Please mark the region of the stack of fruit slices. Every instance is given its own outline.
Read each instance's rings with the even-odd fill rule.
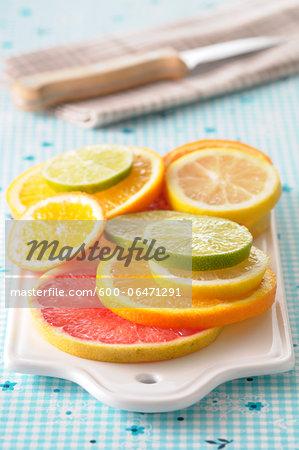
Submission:
[[[161,192],[164,170],[162,158],[155,152],[139,147],[99,144],[101,145],[91,145],[75,151],[69,151],[55,157],[49,161],[33,167],[23,173],[13,181],[7,192],[7,200],[14,218],[19,219],[30,206],[34,205],[39,201],[54,196],[59,192],[84,192],[93,195],[101,205],[107,218],[130,212],[141,211],[149,206]]]
[[[138,262],[124,269],[124,262],[115,260],[103,261],[98,266],[98,286],[105,293],[116,287],[122,292],[126,292],[128,285],[132,286],[135,279],[142,275],[143,287],[159,285],[165,288],[165,292],[169,292],[170,287],[178,289],[179,296],[163,299],[148,297],[148,293],[137,295],[121,295],[114,297],[104,295],[100,298],[103,304],[119,315],[140,324],[167,327],[210,328],[230,324],[254,316],[267,310],[272,304],[275,298],[276,286],[276,277],[269,265],[269,257],[262,251],[252,246],[252,237],[247,228],[229,220],[215,217],[192,215],[167,211],[155,211],[121,216],[108,221],[105,231],[107,238],[117,244],[129,246],[137,229],[139,234],[147,219],[150,224],[145,230],[144,237],[156,239],[156,245],[165,247],[170,257],[163,264],[153,260],[144,263]],[[189,250],[189,238],[186,234],[185,222],[192,221],[192,270],[185,269]],[[183,226],[178,225],[182,219]]]
[[[225,219],[216,219],[217,216],[235,220],[258,234],[268,225],[269,212],[279,198],[281,189],[278,174],[265,154],[243,144],[226,141],[199,141],[174,150],[164,158],[165,178],[162,159],[155,153],[142,148],[98,145],[59,155],[48,162],[29,169],[12,183],[6,196],[14,218],[37,220],[92,219],[94,223],[123,214],[148,209],[173,209],[179,211],[157,211],[140,213],[143,221],[146,215],[151,221],[154,213],[160,215],[155,220],[176,219],[191,213],[193,222],[210,224],[211,237],[216,227],[220,233],[218,241],[223,243],[224,234],[232,237],[218,255],[206,253],[209,248],[201,245],[192,259],[192,267],[187,270],[182,266],[165,266],[152,261],[141,267],[143,272],[159,286],[167,288],[169,281],[183,292],[191,290],[191,308],[174,303],[171,308],[159,307],[158,301],[154,306],[144,298],[146,309],[137,304],[140,298],[108,297],[96,296],[84,307],[74,307],[76,299],[72,298],[72,307],[57,308],[57,298],[47,299],[46,308],[42,299],[30,299],[36,326],[47,340],[60,349],[75,355],[98,360],[120,362],[154,361],[174,358],[197,350],[213,342],[219,334],[221,326],[251,317],[268,309],[274,301],[276,285],[275,275],[268,266],[269,262],[267,255],[251,246],[252,238],[244,227]],[[76,268],[65,265],[49,271],[40,278],[38,286],[62,284],[88,277],[95,287],[96,268],[80,267],[79,274]],[[122,272],[119,261],[100,262],[98,270],[98,287],[123,282],[115,274]],[[106,226],[106,239],[128,245],[132,236],[132,230],[124,228],[118,236],[112,219]],[[35,267],[22,266],[24,254],[13,261],[24,268],[44,272],[50,268],[45,258]],[[92,244],[104,227],[97,225],[90,230],[88,244]],[[175,261],[180,260],[182,255],[176,255],[177,248],[171,249]],[[166,239],[166,248],[170,243],[158,228],[159,240]],[[129,217],[130,223],[138,223],[137,214]],[[20,227],[24,236],[28,237],[27,230]],[[228,225],[229,233],[220,230]],[[11,259],[18,253],[11,251]],[[120,216],[123,221],[129,218]]]
[[[170,251],[178,267],[163,265],[152,260],[132,263],[127,267],[116,258],[97,263],[57,268],[45,273],[39,280],[37,288],[46,290],[53,287],[67,291],[68,287],[89,289],[95,294],[83,302],[81,297],[64,297],[63,302],[53,294],[43,298],[29,298],[36,327],[46,340],[58,348],[76,356],[103,361],[127,362],[155,361],[175,358],[199,350],[214,341],[221,331],[221,327],[259,314],[269,309],[275,299],[276,278],[269,266],[269,258],[264,252],[252,246],[252,237],[246,228],[226,219],[206,216],[198,216],[166,211],[153,211],[121,216],[107,221],[104,242],[106,246],[110,238],[112,247],[118,244],[129,248],[138,230],[138,236],[144,223],[150,223],[144,230],[150,237],[159,232],[158,245],[164,244]],[[176,222],[182,218],[192,220],[192,266],[199,270],[187,271],[178,265],[185,247],[179,246],[179,253],[175,255],[177,238],[183,239]],[[161,298],[160,295],[148,296],[150,288],[158,292],[160,286],[167,294]],[[179,295],[169,295],[170,287],[178,289]],[[206,243],[212,235],[214,244],[211,249]],[[188,295],[191,285],[191,304]],[[171,232],[170,227],[176,225],[175,229]],[[161,229],[168,230],[163,235]],[[120,294],[114,295],[117,289]]]
[[[153,209],[169,209],[198,214],[214,215],[234,220],[248,227],[254,237],[263,232],[269,225],[269,213],[281,195],[281,187],[279,177],[268,156],[256,149],[240,142],[217,140],[204,140],[187,144],[171,151],[162,159],[157,153],[143,148],[103,144],[87,146],[75,151],[70,151],[55,157],[49,161],[33,167],[23,173],[12,182],[7,192],[7,200],[14,218],[19,219],[29,207],[60,192],[82,192],[89,193],[99,201],[107,219],[122,214]]]

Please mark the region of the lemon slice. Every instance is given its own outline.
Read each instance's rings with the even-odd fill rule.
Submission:
[[[133,153],[131,148],[124,146],[104,144],[97,144],[83,147],[77,150],[72,150],[56,156],[46,163],[43,169],[42,174],[50,186],[57,191],[81,191],[90,193],[105,190],[119,182],[128,176],[133,164]]]
[[[245,223],[257,220],[263,216],[273,208],[281,195],[281,186],[279,176],[275,168],[265,159],[253,154],[231,148],[209,148],[204,150],[197,151],[184,155],[169,165],[166,175],[166,187],[169,201],[173,209],[196,214],[205,214],[228,218],[241,223]]]
[[[272,270],[268,267],[259,285],[254,289],[245,294],[231,298],[194,298],[190,306],[190,299],[182,295],[174,294],[166,289],[166,296],[161,296],[163,288],[153,290],[156,295],[148,295],[145,288],[148,284],[153,288],[156,281],[152,275],[148,263],[141,261],[137,264],[132,264],[128,267],[124,267],[123,261],[118,261],[114,258],[108,261],[101,261],[98,267],[97,276],[97,292],[102,303],[116,314],[133,322],[148,325],[162,327],[178,327],[196,328],[201,327],[205,328],[221,326],[249,318],[268,310],[275,300],[276,286],[276,277]],[[109,295],[115,288],[119,289],[120,295]],[[137,276],[138,272],[142,277],[143,285],[141,286]],[[141,288],[141,292],[137,291]]]
[[[192,286],[192,298],[233,298],[247,293],[258,286],[262,279],[270,261],[269,256],[264,252],[256,247],[252,247],[248,258],[242,262],[232,267],[224,269],[209,271],[195,271],[191,272],[182,270],[168,268],[151,260],[149,262],[149,266],[153,274],[156,281],[162,286],[167,288],[171,287],[175,288],[179,288],[181,293],[189,294]]]

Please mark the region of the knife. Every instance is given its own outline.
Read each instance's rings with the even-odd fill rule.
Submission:
[[[274,37],[257,37],[253,38],[240,39],[180,52],[167,48],[140,54],[135,54],[94,64],[61,70],[46,72],[20,78],[12,85],[12,94],[16,107],[28,111],[38,111],[62,103],[105,95],[162,80],[175,80],[185,77],[194,69],[201,64],[208,63],[268,48],[279,44],[281,39]]]

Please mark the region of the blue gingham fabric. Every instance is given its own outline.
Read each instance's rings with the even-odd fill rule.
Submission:
[[[288,373],[276,375],[244,378],[221,385],[193,407],[175,412],[159,414],[144,414],[121,411],[108,407],[93,398],[79,386],[64,380],[13,373],[4,369],[1,350],[0,373],[0,448],[7,449],[117,449],[228,449],[299,449],[298,384],[298,365]],[[107,142],[145,146],[163,154],[181,144],[199,139],[214,138],[240,140],[259,148],[270,155],[281,176],[283,187],[283,195],[276,209],[279,244],[295,354],[298,348],[299,238],[299,125],[299,76],[294,76],[243,92],[123,122],[92,131],[80,129],[42,114],[30,115],[14,110],[7,92],[0,92],[1,210],[5,219],[11,217],[5,202],[5,191],[12,179],[29,167],[65,150],[96,142]],[[0,58],[36,48],[89,37],[108,32],[115,32],[177,19],[217,5],[216,0],[145,0],[116,0],[112,2],[57,0],[45,3],[34,0],[3,0],[0,7]],[[7,313],[4,307],[4,251],[2,251],[0,265],[1,286],[0,333],[0,347],[3,348]]]

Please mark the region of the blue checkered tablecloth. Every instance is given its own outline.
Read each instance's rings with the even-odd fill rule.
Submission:
[[[70,382],[58,379],[12,373],[4,369],[1,354],[0,367],[0,448],[7,449],[115,449],[193,449],[299,449],[298,384],[298,367],[285,374],[245,378],[226,383],[220,386],[193,407],[171,413],[147,414],[124,412],[103,405],[78,386]],[[43,114],[30,115],[14,110],[7,92],[0,92],[1,204],[3,216],[10,217],[5,201],[5,191],[12,179],[25,169],[58,153],[90,143],[107,142],[145,146],[163,154],[182,143],[207,138],[218,138],[240,140],[257,147],[269,154],[280,173],[283,184],[283,195],[276,209],[279,242],[294,348],[298,346],[299,240],[299,76],[294,76],[260,87],[165,112],[149,115],[91,131],[83,130]],[[225,3],[219,0],[116,0],[112,2],[93,0],[52,0],[48,2],[33,0],[2,0],[0,8],[0,58],[44,46],[48,46],[111,32],[116,32],[179,18]],[[7,312],[3,306],[0,310],[0,346],[3,347]],[[0,265],[1,289],[4,293],[4,255],[2,251]]]

